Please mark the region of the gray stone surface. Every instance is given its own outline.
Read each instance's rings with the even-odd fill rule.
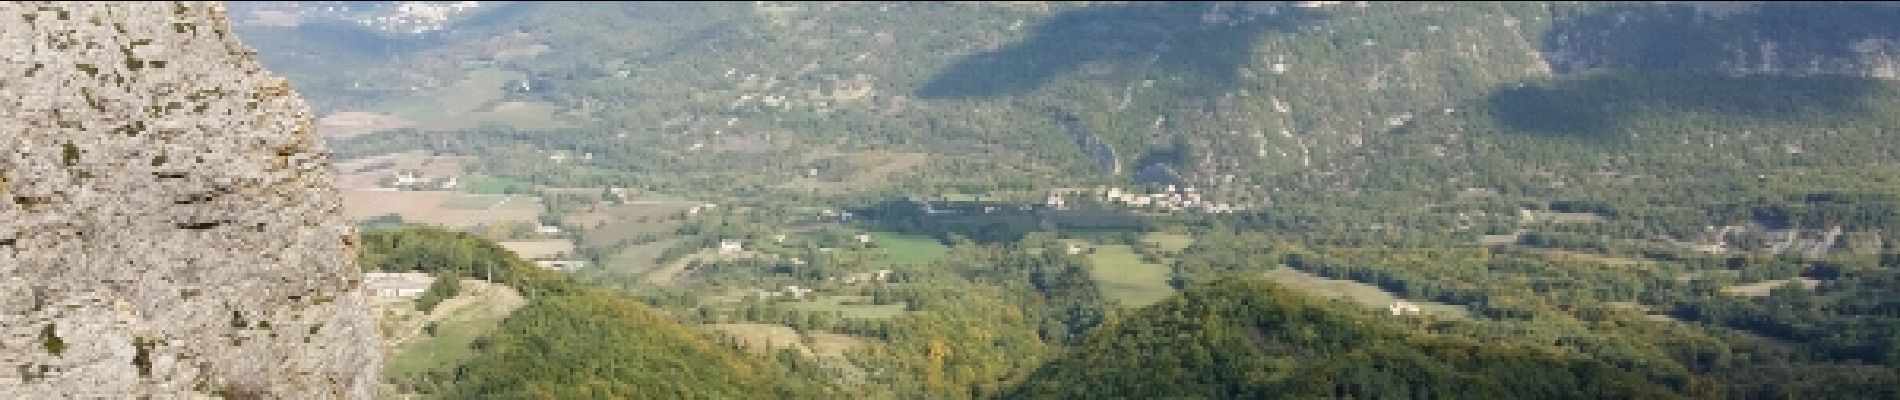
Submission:
[[[81,398],[371,398],[380,366],[373,321],[366,310],[347,222],[327,169],[328,157],[312,133],[310,112],[285,81],[263,72],[252,50],[235,40],[220,4],[155,2],[75,3],[8,2],[0,5],[0,169],[0,399]]]

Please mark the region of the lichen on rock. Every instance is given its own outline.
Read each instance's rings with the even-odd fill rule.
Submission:
[[[0,94],[0,218],[0,398],[188,398],[239,394],[275,398],[371,398],[380,366],[374,323],[366,310],[354,257],[346,244],[352,228],[340,213],[340,197],[330,183],[327,154],[307,131],[312,116],[287,83],[264,72],[252,51],[233,36],[221,4],[200,2],[0,2]]]

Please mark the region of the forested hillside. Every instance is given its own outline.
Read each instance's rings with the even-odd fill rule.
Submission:
[[[638,302],[580,285],[565,276],[535,268],[491,242],[467,234],[424,228],[365,232],[361,237],[360,263],[369,271],[424,272],[450,278],[474,278],[505,284],[527,295],[529,303],[506,318],[497,332],[474,343],[475,356],[453,374],[395,377],[398,383],[421,393],[452,398],[506,397],[511,398],[729,398],[812,397],[824,395],[824,386],[811,377],[794,375],[778,365],[738,353]],[[448,291],[433,296],[454,296],[453,289],[430,289]]]
[[[1005,398],[1253,398],[1267,395],[1284,398],[1680,398],[1676,390],[1706,390],[1679,376],[1670,381],[1648,381],[1644,376],[1556,347],[1522,341],[1480,342],[1326,304],[1279,287],[1261,278],[1230,280],[1191,289],[1180,296],[1100,327],[1068,356],[1045,364]]]

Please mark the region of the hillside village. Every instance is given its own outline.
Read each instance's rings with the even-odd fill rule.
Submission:
[[[1079,196],[1086,196],[1096,204],[1114,205],[1133,209],[1169,212],[1184,212],[1217,214],[1244,211],[1246,207],[1214,201],[1206,197],[1196,187],[1178,186],[1170,184],[1148,193],[1133,189],[1125,189],[1117,187],[1098,187],[1090,189],[1064,188],[1052,189],[1044,202],[1045,206],[1058,210],[1070,209],[1077,203],[1069,199]]]

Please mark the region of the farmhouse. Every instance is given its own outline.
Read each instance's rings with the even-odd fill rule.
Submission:
[[[813,291],[813,289],[800,287],[795,285],[789,285],[784,288],[784,293],[796,300],[802,300],[805,296]]]
[[[560,260],[537,260],[533,263],[539,267],[554,271],[568,272],[578,270],[585,266],[584,261]]]
[[[1418,315],[1421,311],[1420,307],[1408,301],[1399,300],[1391,304],[1388,308],[1392,315]]]

